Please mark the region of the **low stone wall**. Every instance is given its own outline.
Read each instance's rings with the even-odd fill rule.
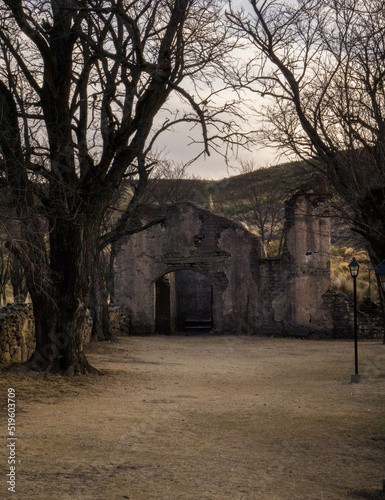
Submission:
[[[11,363],[26,362],[32,354],[35,347],[35,334],[33,310],[31,304],[10,304],[0,309],[0,364],[7,365]],[[111,323],[112,329],[116,336],[124,335],[128,335],[130,330],[130,316],[129,312],[126,308],[118,307],[111,307]],[[86,343],[90,341],[92,322],[91,316],[87,314],[86,325],[83,334],[83,342]]]
[[[333,323],[333,329],[329,332],[325,333],[324,338],[343,339],[349,339],[354,337],[354,306],[352,297],[344,294],[329,291],[323,295],[322,307],[325,309],[330,309]],[[384,322],[379,305],[370,301],[365,301],[358,306],[357,317],[357,327],[358,338],[362,340],[367,339],[381,339],[384,334]]]
[[[34,319],[32,305],[28,304],[12,304],[0,309],[0,364],[7,364],[26,361],[33,352],[35,345],[35,340]]]
[[[110,322],[113,333],[117,336],[121,336],[130,335],[131,331],[131,315],[129,309],[125,307],[119,306],[110,306]]]
[[[34,318],[31,304],[11,304],[0,309],[0,364],[7,365],[11,363],[23,362],[28,360],[34,350],[35,344]],[[333,331],[322,333],[317,331],[317,338],[353,338],[353,306],[351,298],[344,295],[331,292],[327,292],[323,298],[323,307],[332,307],[333,325]],[[381,339],[384,334],[384,321],[381,316],[379,307],[372,303],[363,305],[358,314],[358,334],[360,339]],[[111,306],[110,313],[111,326],[115,336],[125,336],[131,334],[131,314],[127,307]],[[89,314],[87,317],[83,340],[86,344],[90,339],[92,321]]]
[[[360,305],[360,309],[358,313],[358,334],[359,338],[368,339],[376,338],[380,339],[384,337],[385,328],[384,319],[381,313],[381,309],[379,304],[374,303],[369,300],[367,300]]]

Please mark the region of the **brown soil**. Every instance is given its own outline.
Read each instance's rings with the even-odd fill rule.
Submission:
[[[380,499],[385,470],[385,347],[378,342],[359,343],[361,384],[349,384],[354,358],[352,342],[303,341],[299,340],[204,336],[200,337],[180,337],[122,338],[116,343],[91,344],[88,348],[89,360],[106,375],[71,378],[7,371],[0,376],[3,409],[0,472],[1,482],[0,497],[27,500],[179,500],[229,499],[294,500]],[[17,404],[17,482],[15,494],[7,492],[7,438],[5,400],[8,386],[15,388]]]

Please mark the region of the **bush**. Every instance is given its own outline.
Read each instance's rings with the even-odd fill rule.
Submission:
[[[357,281],[357,300],[360,302],[368,298],[372,300],[378,300],[378,293],[375,275],[366,252],[362,250],[356,250],[350,247],[332,247],[331,256],[331,274],[332,288],[336,291],[350,295],[353,294],[353,280],[350,274],[348,265],[354,256],[360,264],[360,269]]]

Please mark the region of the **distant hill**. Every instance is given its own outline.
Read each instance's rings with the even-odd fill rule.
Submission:
[[[269,167],[260,168],[248,173],[233,176],[217,181],[206,181],[205,191],[209,193],[211,208],[216,212],[220,212],[230,217],[232,216],[231,205],[238,205],[246,188],[252,184],[258,184],[258,188],[262,196],[264,191],[270,190],[272,185],[279,187],[287,192],[287,200],[302,185],[310,180],[312,171],[310,167],[304,162],[291,162]]]
[[[162,178],[149,178],[148,187],[142,202],[163,204],[181,201],[191,201],[215,211],[222,212],[225,205],[231,205],[235,200],[239,201],[246,186],[257,183],[261,190],[270,188],[272,184],[283,186],[287,189],[288,198],[302,185],[311,179],[311,168],[303,162],[291,162],[269,167],[264,167],[248,173],[240,174],[214,181],[197,178],[180,178],[176,179]],[[127,197],[132,195],[129,182],[125,181],[122,185]]]

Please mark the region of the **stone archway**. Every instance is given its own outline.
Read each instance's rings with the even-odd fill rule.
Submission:
[[[164,334],[187,333],[201,333],[210,331],[214,327],[213,314],[213,285],[210,279],[203,274],[197,271],[181,269],[167,273],[160,277],[154,282],[155,290],[155,301],[154,305],[155,321],[155,333]]]

